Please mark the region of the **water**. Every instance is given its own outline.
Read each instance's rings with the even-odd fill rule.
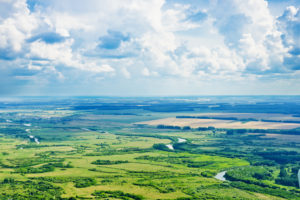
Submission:
[[[226,181],[225,177],[224,177],[227,171],[221,171],[223,172],[219,172],[215,177],[217,179],[222,181]]]
[[[36,138],[34,138],[35,142],[38,144],[40,144],[39,140]]]
[[[186,139],[178,138],[178,143],[182,143],[188,141]]]
[[[33,140],[38,144],[40,144],[39,140],[32,135],[29,135],[30,140],[31,139],[35,139]]]
[[[175,150],[174,149],[172,144],[167,144],[166,147],[167,147],[171,150]]]

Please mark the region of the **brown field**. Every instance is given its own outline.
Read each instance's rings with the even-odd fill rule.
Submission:
[[[290,114],[286,114],[268,113],[201,113],[197,114],[189,114],[186,116],[203,116],[215,118],[213,117],[235,117],[239,119],[244,119],[251,118],[261,120],[261,119],[270,120],[285,120],[296,121],[300,121],[300,117],[294,117],[294,116]]]
[[[268,122],[263,122],[257,121],[243,122],[231,120],[227,120],[207,119],[185,118],[178,118],[172,117],[174,118],[167,118],[155,120],[140,122],[134,124],[144,124],[154,126],[161,125],[159,124],[165,125],[178,126],[182,127],[186,126],[190,126],[191,128],[206,127],[212,126],[216,128],[220,128],[241,129],[291,129],[295,128],[300,127],[300,124],[296,123],[290,123]]]

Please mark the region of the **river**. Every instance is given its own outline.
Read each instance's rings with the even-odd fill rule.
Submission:
[[[215,178],[222,181],[226,181],[225,177],[224,177],[227,171],[221,171],[223,172],[219,172],[214,178]]]
[[[168,144],[165,146],[171,150],[174,150],[174,148],[172,144]]]
[[[186,139],[178,138],[178,143],[182,143],[188,141]]]

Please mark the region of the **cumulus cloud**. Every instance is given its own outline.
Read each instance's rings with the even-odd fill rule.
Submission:
[[[108,34],[99,38],[100,44],[98,46],[99,48],[110,49],[116,49],[120,47],[121,43],[121,42],[125,42],[129,40],[130,38],[129,36],[117,31],[108,30]]]
[[[143,68],[142,73],[141,71],[142,75],[146,76],[150,76],[150,72],[148,68],[144,67],[146,68]]]
[[[46,43],[53,44],[53,43],[57,43],[64,42],[66,38],[54,32],[47,32],[43,33],[36,35],[32,37],[27,40],[29,42],[33,42],[37,40],[40,40]]]
[[[34,15],[31,14],[28,8],[25,0],[17,0],[13,1],[0,1],[0,7],[2,7],[4,11],[1,15],[0,22],[0,51],[1,53],[0,58],[5,59],[12,60],[21,55],[24,48],[26,39],[31,36],[31,32],[36,28],[37,28],[38,24],[37,20]]]
[[[279,16],[273,16],[269,1],[263,0],[219,0],[206,2],[179,1],[151,0],[147,1],[131,0],[90,0],[86,2],[70,0],[61,1],[57,0],[50,1],[32,0],[12,0],[10,1],[0,1],[0,58],[1,70],[7,74],[12,74],[16,71],[28,71],[29,75],[18,75],[18,81],[22,80],[29,84],[32,77],[33,82],[42,81],[42,77],[50,80],[42,82],[51,85],[53,80],[58,80],[65,84],[71,84],[80,81],[86,85],[101,82],[119,80],[138,80],[143,81],[143,77],[148,80],[160,78],[179,82],[185,80],[202,81],[239,80],[269,79],[273,75],[277,77],[298,76],[295,71],[300,70],[299,64],[300,60],[300,10],[295,6],[290,6]],[[11,66],[15,66],[13,71],[9,73]]]
[[[300,9],[293,6],[290,6],[286,8],[286,9],[282,15],[282,16],[278,17],[278,24],[280,28],[280,31],[283,33],[281,37],[283,41],[283,42],[288,49],[289,50],[289,54],[284,60],[284,64],[288,66],[291,69],[296,70],[300,70],[300,56],[299,58],[300,52]]]
[[[238,0],[234,1],[227,1],[221,1],[224,6],[226,5],[228,9],[226,13],[222,12],[216,12],[216,17],[218,17],[215,23],[221,33],[224,37],[225,44],[233,50],[243,59],[247,71],[251,73],[257,73],[268,70],[271,71],[279,67],[284,67],[282,62],[284,57],[286,56],[287,50],[283,45],[281,38],[281,34],[276,25],[276,18],[272,16],[268,7],[268,2],[262,0],[242,1]],[[274,58],[277,59],[275,63]]]

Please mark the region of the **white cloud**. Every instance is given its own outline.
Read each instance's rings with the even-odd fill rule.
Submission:
[[[141,71],[142,75],[146,76],[150,76],[150,72],[148,68],[144,67],[146,68],[143,68],[142,73]]]
[[[127,69],[126,67],[122,67],[121,70],[121,72],[125,78],[130,79],[131,78],[131,74],[130,73]]]
[[[281,35],[276,24],[276,18],[271,15],[267,2],[263,0],[253,0],[249,1],[235,0],[222,1],[222,6],[226,4],[227,10],[226,12],[218,11],[216,17],[216,24],[225,39],[226,45],[235,51],[244,61],[247,70],[252,73],[256,73],[260,71],[275,70],[272,68],[284,67],[282,61],[284,56],[286,56],[287,50],[282,44]],[[216,6],[220,9],[219,5]]]
[[[158,77],[182,80],[217,80],[231,79],[242,80],[268,77],[270,73],[282,73],[293,74],[299,67],[300,41],[299,30],[300,18],[299,9],[293,6],[288,7],[281,17],[277,18],[271,14],[267,1],[261,0],[217,0],[199,4],[175,3],[171,1],[157,0],[142,1],[138,0],[89,0],[85,2],[70,0],[61,1],[55,0],[39,5],[29,11],[25,0],[12,0],[10,1],[0,1],[0,6],[5,7],[0,14],[0,59],[10,61],[9,67],[14,66],[40,74],[52,74],[61,80],[70,81],[81,75],[87,84],[95,75],[99,81],[113,80],[122,77],[129,80],[136,78],[151,80]],[[52,42],[38,38],[44,33],[50,33],[62,39]],[[52,76],[47,76],[50,84]]]
[[[300,58],[299,59],[300,51],[300,12],[299,8],[295,8],[294,6],[291,6],[287,7],[283,14],[278,19],[278,26],[279,26],[282,33],[283,42],[286,47],[289,51],[289,53],[286,57],[284,61],[285,65],[289,67],[291,69],[299,70],[300,68],[299,64]]]
[[[25,0],[17,0],[13,1],[9,1],[10,5],[7,5],[7,2],[0,2],[0,6],[3,6],[4,8],[8,8],[5,18],[0,18],[0,51],[2,48],[2,52],[5,50],[7,54],[6,56],[13,58],[15,53],[19,53],[23,50],[25,43],[25,39],[31,36],[31,32],[38,26],[38,21],[35,16],[31,14],[28,8]]]

